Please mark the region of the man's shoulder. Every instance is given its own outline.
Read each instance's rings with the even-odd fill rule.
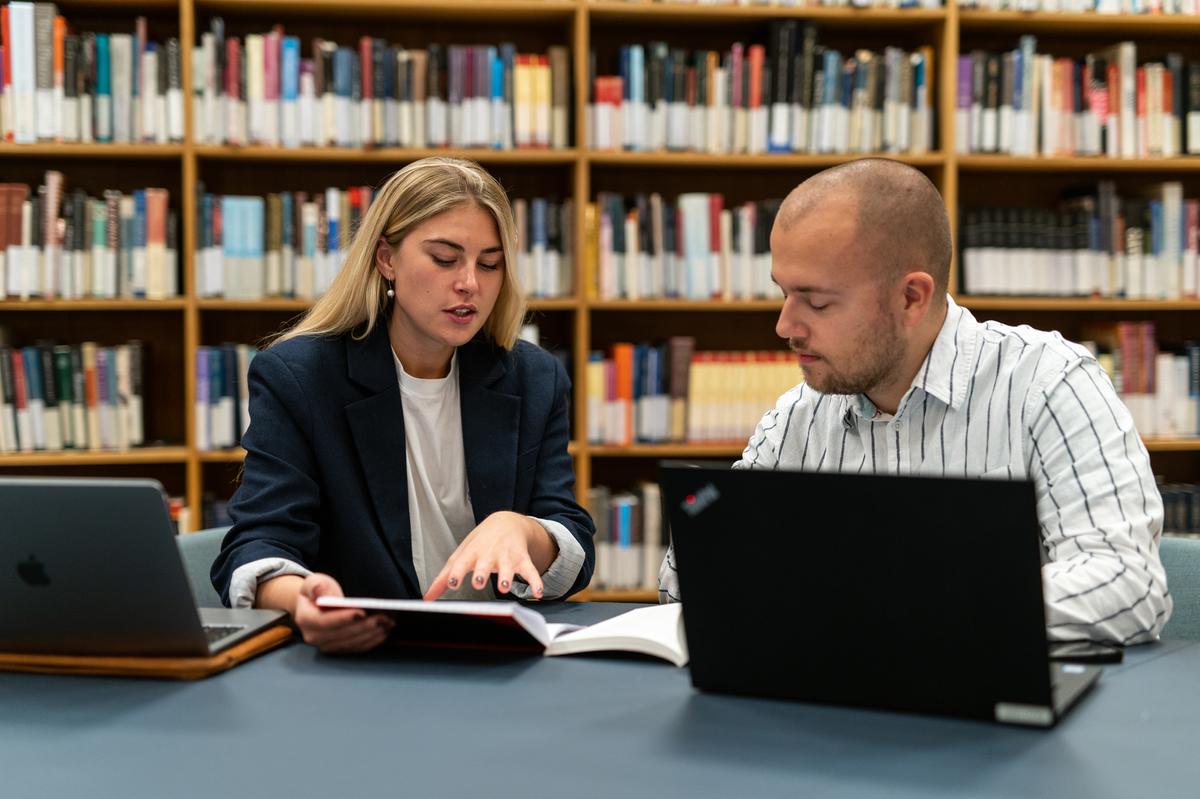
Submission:
[[[1031,378],[1060,373],[1073,366],[1095,359],[1091,352],[1082,345],[1068,340],[1057,331],[1042,330],[1026,325],[1011,326],[990,320],[981,324],[983,342],[997,346],[998,352],[1003,353],[1001,368],[1028,373]]]

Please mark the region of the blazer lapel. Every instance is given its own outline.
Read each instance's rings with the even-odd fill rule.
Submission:
[[[348,337],[346,341],[349,378],[369,392],[367,396],[346,406],[345,411],[383,536],[412,597],[419,597],[421,593],[412,558],[412,543],[409,517],[403,408],[392,354],[386,331],[386,320],[382,319],[370,336],[358,342]]]
[[[521,397],[503,392],[493,387],[510,369],[512,355],[494,346],[481,334],[459,349],[460,389],[462,424],[466,468],[472,508],[477,524],[495,511],[512,509],[515,496],[518,432],[522,402]]]

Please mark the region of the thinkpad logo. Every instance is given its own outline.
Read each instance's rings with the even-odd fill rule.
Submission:
[[[681,509],[691,517],[699,515],[720,498],[720,493],[713,484],[709,483],[695,492],[686,496],[681,504]]]

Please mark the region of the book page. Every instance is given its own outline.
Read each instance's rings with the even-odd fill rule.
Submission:
[[[682,604],[674,603],[631,610],[611,619],[571,632],[559,634],[547,648],[546,655],[557,655],[610,651],[627,651],[658,657],[682,667],[689,661],[681,612]]]

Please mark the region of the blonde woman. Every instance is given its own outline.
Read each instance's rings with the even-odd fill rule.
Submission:
[[[500,184],[474,162],[430,157],[401,168],[384,183],[353,238],[345,264],[329,290],[294,328],[280,336],[253,360],[249,376],[251,422],[242,442],[247,452],[242,482],[229,506],[234,522],[212,571],[213,583],[228,605],[281,608],[290,612],[306,640],[325,651],[366,651],[380,644],[390,630],[387,618],[354,610],[324,610],[314,604],[319,595],[358,595],[400,598],[560,598],[586,587],[594,568],[593,521],[574,499],[574,475],[567,449],[569,380],[563,366],[546,352],[517,339],[525,304],[515,274],[516,230],[511,208]]]

